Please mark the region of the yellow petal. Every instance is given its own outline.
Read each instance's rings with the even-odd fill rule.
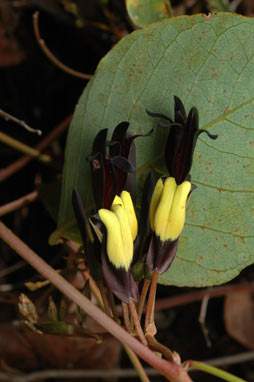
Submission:
[[[133,204],[132,199],[130,193],[126,191],[122,191],[121,194],[121,199],[123,203],[124,208],[127,214],[131,231],[133,241],[134,241],[137,235],[138,227],[137,220]]]
[[[127,271],[129,267],[129,262],[126,261],[126,253],[125,249],[123,245],[121,229],[120,223],[115,213],[109,210],[105,209],[100,209],[98,212],[101,219],[107,230],[107,254],[110,261],[116,268],[124,267]]]
[[[115,214],[119,222],[121,235],[124,252],[124,258],[122,259],[122,263],[126,270],[128,270],[130,266],[133,256],[133,240],[128,218],[127,214],[123,206],[117,205],[112,205],[112,210]]]
[[[112,203],[111,207],[114,205],[123,205],[123,203],[121,197],[120,197],[117,195],[116,195]]]
[[[162,241],[165,241],[172,238],[169,235],[167,228],[168,222],[169,221],[171,208],[177,186],[174,178],[170,177],[165,180],[159,203],[155,212],[154,221],[155,232],[157,236],[159,236]]]
[[[154,225],[154,221],[155,213],[157,208],[162,194],[163,186],[163,182],[161,178],[157,181],[157,182],[155,187],[153,193],[150,205],[150,223],[152,231],[155,231]]]
[[[171,208],[170,214],[167,225],[166,232],[166,236],[173,240],[177,239],[180,235],[183,229],[185,221],[185,217],[186,205],[187,198],[191,189],[191,182],[185,181],[178,186],[177,186]]]

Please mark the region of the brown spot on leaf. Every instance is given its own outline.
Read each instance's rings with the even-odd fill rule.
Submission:
[[[238,237],[238,238],[241,243],[245,244],[245,238],[241,236]]]
[[[211,70],[212,74],[211,72],[212,78],[216,79],[217,77],[217,69],[213,67]]]

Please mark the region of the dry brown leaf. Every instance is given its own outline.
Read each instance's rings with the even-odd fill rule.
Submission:
[[[8,363],[9,367],[14,367],[20,370],[33,370],[47,368],[64,368],[69,367],[73,368],[92,369],[96,368],[109,369],[117,367],[120,355],[121,345],[118,341],[111,337],[106,338],[101,344],[97,344],[95,339],[82,337],[69,337],[48,335],[46,334],[40,335],[32,332],[23,325],[17,326],[10,324],[0,324],[0,359]]]
[[[238,291],[227,295],[225,299],[224,308],[224,318],[226,329],[229,335],[237,341],[248,348],[254,349],[254,296],[253,292],[243,291]]]

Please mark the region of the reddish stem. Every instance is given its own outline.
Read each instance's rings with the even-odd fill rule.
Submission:
[[[44,139],[35,147],[37,150],[42,151],[54,140],[66,130],[70,123],[72,118],[72,114],[65,119]],[[18,171],[22,168],[26,166],[29,162],[33,160],[34,158],[28,155],[25,155],[7,167],[0,170],[0,181],[6,180],[9,177]]]
[[[211,289],[207,290],[207,288],[198,291],[194,291],[176,296],[171,297],[162,299],[156,301],[155,306],[155,310],[161,310],[183,305],[202,300],[207,294],[211,297],[216,298],[221,297],[230,293],[243,290],[250,291],[254,291],[254,282],[244,282],[237,284],[232,284],[224,286],[218,287],[214,287]]]
[[[140,322],[136,309],[135,303],[133,299],[131,299],[129,305],[130,311],[134,324],[136,331],[137,334],[140,340],[143,345],[147,346],[147,341],[144,334],[140,324]]]
[[[139,320],[141,320],[142,315],[144,308],[144,306],[147,294],[151,281],[147,279],[144,279],[144,282],[141,293],[138,303],[137,313],[138,313]]]
[[[127,303],[126,303],[122,301],[122,313],[125,329],[130,333],[132,332],[131,327],[130,319],[129,314],[129,309]]]
[[[15,251],[41,274],[47,279],[51,281],[53,285],[75,303],[110,333],[122,342],[128,346],[145,361],[158,370],[167,378],[172,382],[192,382],[185,370],[178,365],[160,358],[150,350],[129,334],[96,306],[95,306],[84,296],[60,275],[23,242],[10,230],[0,221],[0,237]]]
[[[156,270],[154,270],[152,279],[150,291],[147,305],[146,309],[145,328],[145,332],[147,329],[148,325],[154,322],[154,307],[156,294],[157,284],[158,274]]]

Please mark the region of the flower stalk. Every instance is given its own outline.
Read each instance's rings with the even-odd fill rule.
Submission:
[[[145,326],[145,332],[149,332],[149,326],[154,323],[154,310],[156,294],[157,286],[158,272],[155,270],[154,270],[152,278],[151,285],[150,289],[149,296],[146,309]]]
[[[109,317],[99,308],[95,306],[84,296],[32,250],[1,222],[0,223],[0,237],[18,254],[41,274],[44,278],[49,280],[52,284],[96,321],[103,327],[120,341],[132,349],[139,356],[153,367],[160,371],[162,374],[172,382],[191,382],[191,379],[182,367],[171,362],[169,362],[160,358],[150,350],[130,335]]]

